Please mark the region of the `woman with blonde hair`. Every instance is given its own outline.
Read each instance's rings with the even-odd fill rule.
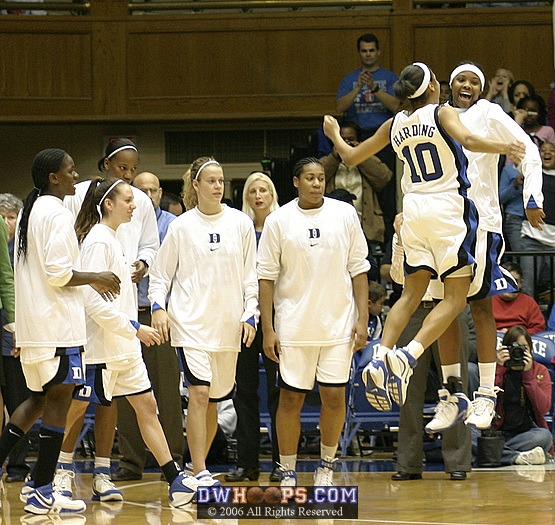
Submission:
[[[214,486],[220,484],[206,468],[206,456],[217,430],[217,402],[233,397],[235,386],[235,369],[242,342],[248,348],[252,343],[258,318],[258,285],[256,275],[256,244],[252,222],[241,212],[222,204],[224,192],[224,174],[221,164],[211,157],[200,157],[194,161],[184,177],[183,193],[187,211],[171,223],[150,273],[149,299],[152,306],[152,326],[158,330],[164,342],[171,337],[171,345],[177,348],[189,393],[187,437],[194,472],[200,486]],[[169,292],[169,300],[166,308],[166,298]]]
[[[278,367],[276,363],[266,357],[262,348],[262,335],[259,329],[250,349],[243,345],[237,364],[236,375],[237,388],[234,404],[237,415],[237,468],[226,475],[225,480],[231,482],[239,482],[247,479],[253,481],[258,479],[260,472],[259,458],[260,444],[260,417],[258,401],[259,375],[259,359],[262,354],[266,374],[267,392],[267,404],[272,423],[271,433],[272,457],[273,468],[270,474],[270,481],[279,481],[279,453],[275,420],[279,398],[279,389],[276,384]],[[253,221],[258,245],[265,221],[269,214],[279,208],[276,190],[271,178],[263,172],[255,171],[246,179],[243,191],[242,209]]]

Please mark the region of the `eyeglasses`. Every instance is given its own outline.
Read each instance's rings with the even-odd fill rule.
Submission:
[[[145,194],[149,195],[153,195],[159,193],[161,190],[161,188],[153,189],[155,188],[140,188]]]

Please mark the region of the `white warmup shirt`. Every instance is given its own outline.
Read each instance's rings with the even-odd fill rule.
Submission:
[[[286,204],[267,217],[260,241],[257,265],[258,279],[274,281],[275,329],[281,344],[287,346],[329,346],[349,342],[358,315],[353,293],[352,278],[368,271],[370,266],[367,260],[367,245],[356,210],[352,205],[325,197],[321,208],[307,210],[299,208],[297,199]]]
[[[18,346],[22,347],[21,358],[22,362],[29,363],[41,361],[54,357],[55,347],[82,346],[85,342],[85,315],[82,291],[82,287],[68,287],[64,286],[72,279],[74,269],[79,270],[79,250],[71,213],[64,207],[61,200],[54,196],[47,195],[38,197],[30,213],[27,237],[27,258],[20,258],[17,254],[19,221],[16,229],[15,248],[15,264],[14,273],[16,312],[16,338]]]
[[[256,248],[255,233],[252,220],[245,214],[224,205],[222,211],[215,215],[205,215],[195,207],[175,219],[171,224],[150,273],[149,298],[151,304],[164,305],[169,291],[168,315],[171,323],[171,346],[210,351],[240,351],[242,328],[241,323],[253,317],[258,320],[258,285],[256,275]]]
[[[516,140],[523,142],[526,146],[525,156],[521,163],[522,172],[524,176],[523,195],[524,205],[526,209],[531,196],[538,207],[543,207],[542,183],[542,164],[538,149],[527,134],[498,104],[492,103],[484,99],[480,99],[468,109],[457,108],[460,120],[472,133],[488,139],[509,142]],[[465,154],[469,161],[468,174],[471,185],[468,195],[474,202],[479,212],[479,228],[496,233],[502,234],[502,216],[499,202],[498,179],[498,167],[499,155],[495,154],[474,152],[464,149]]]
[[[85,364],[93,364],[113,362],[121,362],[141,356],[140,340],[136,337],[137,331],[129,320],[137,320],[137,306],[135,288],[131,280],[130,267],[114,230],[103,224],[96,224],[83,241],[80,258],[82,271],[113,271],[121,279],[121,291],[114,301],[106,301],[90,287],[86,287],[83,291],[87,316],[86,320],[87,340],[85,347]]]

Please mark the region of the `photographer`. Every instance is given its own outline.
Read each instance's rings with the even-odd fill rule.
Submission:
[[[497,395],[496,418],[493,424],[496,429],[502,432],[505,441],[502,458],[502,465],[535,465],[544,464],[553,444],[552,436],[544,417],[550,408],[552,399],[552,387],[549,372],[545,366],[534,361],[531,351],[532,341],[529,332],[521,326],[514,326],[508,329],[498,350],[495,386],[501,389]],[[473,445],[477,444],[477,435],[473,434]]]
[[[330,155],[321,158],[320,162],[324,166],[326,181],[326,189],[328,193],[341,188],[345,190],[356,197],[353,202],[359,216],[365,236],[372,246],[374,254],[376,245],[384,243],[384,232],[385,228],[383,214],[378,199],[378,194],[392,177],[392,171],[377,156],[372,156],[358,165],[350,167],[344,164],[335,147]],[[351,145],[355,147],[360,141],[360,129],[358,125],[352,122],[341,122],[340,127],[341,137]]]

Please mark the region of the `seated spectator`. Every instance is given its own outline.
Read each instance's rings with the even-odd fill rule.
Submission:
[[[530,135],[532,139],[539,147],[545,142],[549,142],[555,144],[555,130],[550,126],[546,126],[547,110],[543,98],[538,95],[524,97],[517,103],[514,115],[515,121],[520,124],[523,129]]]
[[[547,330],[550,331],[555,331],[555,308],[552,307],[551,312],[547,321]]]
[[[509,86],[508,93],[509,100],[512,106],[512,112],[514,113],[517,105],[520,100],[526,97],[535,96],[536,94],[535,87],[529,82],[525,80],[517,80]]]
[[[381,338],[381,335],[383,326],[381,316],[387,295],[386,290],[380,283],[373,281],[369,281],[369,299],[368,303],[369,311],[368,334],[368,341]]]
[[[512,72],[505,68],[498,68],[495,73],[494,77],[489,82],[489,88],[485,98],[491,102],[499,104],[507,114],[511,112],[511,103],[509,99],[508,92],[509,87],[514,81],[514,76]]]
[[[552,397],[552,386],[549,372],[545,366],[534,361],[531,351],[532,341],[529,332],[521,326],[512,326],[506,333],[497,353],[496,378],[495,385],[500,389],[497,395],[496,416],[493,427],[501,431],[505,439],[501,463],[505,465],[537,465],[545,463],[547,454],[552,450],[553,438],[544,417],[551,407]],[[476,447],[479,432],[473,432],[473,446]]]
[[[320,161],[324,167],[326,178],[326,190],[330,192],[336,189],[343,189],[356,197],[353,204],[357,210],[366,237],[372,243],[383,243],[385,226],[382,210],[378,200],[377,194],[388,182],[392,177],[392,171],[376,156],[371,157],[357,166],[349,167],[343,162],[335,148],[331,154],[321,158]],[[355,147],[360,141],[360,129],[357,124],[350,122],[343,122],[340,126],[341,137],[351,145]]]
[[[496,322],[497,330],[505,332],[510,328],[516,325],[521,326],[527,329],[529,333],[534,334],[545,330],[545,319],[536,301],[528,295],[520,291],[523,282],[522,269],[517,263],[511,262],[507,262],[502,266],[509,271],[516,281],[519,291],[517,292],[504,293],[493,297],[492,302],[493,314]]]
[[[521,250],[521,235],[522,223],[526,218],[523,201],[523,185],[524,177],[514,164],[508,164],[503,168],[499,182],[499,199],[503,207],[504,214],[503,219],[503,233],[504,237],[508,243],[508,249],[512,251],[517,251]]]
[[[447,103],[451,94],[451,88],[449,82],[445,80],[443,80],[439,82],[440,86],[440,93],[439,104],[441,105]]]
[[[376,251],[376,243],[372,243],[366,236],[368,247],[367,261],[368,260],[370,264],[370,269],[368,272],[368,278],[370,282],[375,281],[379,281],[380,277],[380,273],[376,259],[373,252]],[[328,197],[344,202],[348,203],[356,207],[354,202],[357,198],[357,196],[342,188],[338,188],[325,195]],[[380,253],[380,249],[375,253]]]
[[[542,189],[544,200],[543,207],[546,215],[541,230],[532,227],[528,221],[523,221],[520,242],[521,251],[532,251],[555,252],[555,144],[547,142],[540,146],[543,176]],[[522,256],[520,262],[524,277],[523,291],[534,297],[534,294],[547,288],[551,281],[550,268],[550,256],[547,255],[536,257],[537,275],[534,274],[534,258],[530,256]]]

